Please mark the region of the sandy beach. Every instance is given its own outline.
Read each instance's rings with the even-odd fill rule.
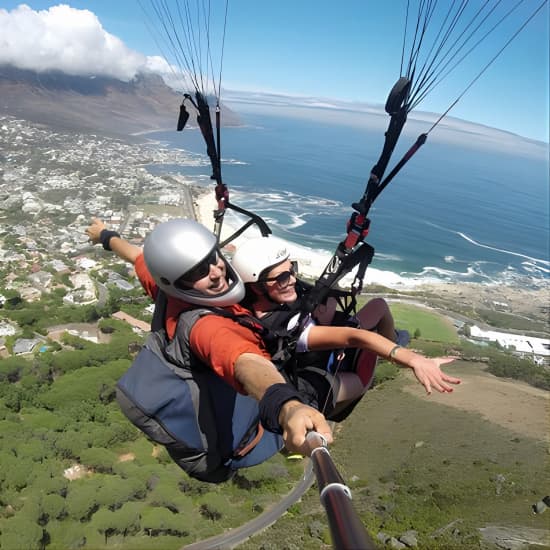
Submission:
[[[314,251],[296,244],[285,241],[285,244],[290,252],[291,256],[299,261],[300,271],[304,276],[314,278],[320,275],[330,258],[330,253],[323,251]],[[209,228],[213,228],[213,211],[215,207],[215,202],[213,190],[204,191],[202,188],[198,188],[194,199],[195,213],[197,220]],[[234,212],[229,209],[225,213],[221,236],[222,241],[231,235],[243,222],[235,216]],[[235,248],[247,238],[260,237],[261,233],[257,228],[252,227],[247,229],[245,238],[241,236],[235,239],[232,243]]]
[[[455,302],[472,309],[483,308],[525,316],[547,322],[550,308],[550,285],[544,288],[528,289],[510,286],[468,283],[429,282],[419,284],[415,281],[408,285],[403,285],[402,279],[392,280],[391,274],[384,272],[382,281],[376,278],[377,270],[369,268],[365,282],[365,289],[368,290],[368,285],[381,285],[398,292],[420,294],[448,302]],[[306,277],[315,278],[320,275],[330,258],[330,253],[323,251],[315,251],[287,242],[291,255],[298,259],[300,272]],[[193,188],[195,214],[198,221],[211,228],[213,227],[213,213],[215,202],[213,189]],[[239,221],[231,210],[227,210],[222,228],[222,240],[231,235],[239,225]],[[253,228],[246,231],[248,238],[261,233]],[[237,247],[244,237],[239,237],[232,242]]]

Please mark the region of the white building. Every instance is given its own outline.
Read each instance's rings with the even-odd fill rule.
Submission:
[[[76,265],[82,269],[87,270],[92,269],[96,267],[97,263],[96,261],[90,258],[86,257],[80,257],[76,259]]]
[[[0,321],[0,336],[11,336],[15,334],[16,332],[16,327],[7,322],[3,321]]]
[[[470,335],[473,337],[496,342],[504,348],[513,348],[517,351],[522,353],[533,354],[546,357],[550,356],[550,339],[545,339],[523,335],[492,331],[486,331],[475,325],[470,328]]]

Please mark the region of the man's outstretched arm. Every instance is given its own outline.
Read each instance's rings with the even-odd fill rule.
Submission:
[[[137,258],[142,252],[141,248],[128,242],[117,234],[109,237],[108,242],[108,246],[117,256],[126,261],[134,264]],[[86,229],[86,233],[93,244],[104,244],[102,238],[106,234],[102,234],[103,231],[109,231],[103,222],[97,218],[92,218],[90,226]]]

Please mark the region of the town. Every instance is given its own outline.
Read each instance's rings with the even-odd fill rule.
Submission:
[[[161,147],[158,143],[128,143],[117,139],[86,134],[78,135],[60,132],[11,117],[0,117],[0,140],[3,145],[0,158],[0,268],[1,277],[0,308],[7,301],[11,290],[26,302],[36,302],[55,288],[63,294],[63,304],[88,306],[102,299],[100,286],[88,274],[99,266],[105,268],[106,282],[124,291],[131,291],[138,283],[107,266],[121,264],[115,257],[91,246],[84,231],[93,216],[99,217],[130,240],[140,244],[147,233],[159,222],[177,215],[187,217],[194,216],[193,196],[202,190],[193,189],[183,176],[155,176],[145,169],[146,165],[171,164],[202,165],[206,161],[189,153]],[[5,338],[20,332],[13,322],[0,317],[0,356],[7,354]],[[37,337],[18,339],[13,347],[13,354],[29,353],[43,341]],[[135,318],[134,323],[139,328],[140,321]]]
[[[63,304],[85,306],[105,302],[108,284],[128,293],[138,290],[139,285],[117,258],[90,244],[84,232],[92,217],[97,216],[134,243],[141,244],[146,234],[158,223],[175,216],[196,217],[194,198],[208,190],[181,175],[156,175],[148,168],[160,165],[208,166],[206,157],[166,147],[157,142],[136,139],[135,143],[98,135],[66,133],[4,115],[0,120],[0,139],[3,144],[0,160],[0,281],[0,308],[10,297],[10,292],[26,302],[38,301],[55,290],[63,295]],[[525,336],[485,329],[475,326],[469,327],[469,336],[481,342],[492,341],[505,348],[510,348],[542,365],[550,356],[550,340],[533,336]],[[11,351],[16,355],[29,353],[44,343],[45,339],[38,334],[28,338],[21,335],[17,325],[5,315],[0,317],[0,357],[10,355],[6,346],[6,337],[16,338]],[[147,304],[140,319],[125,317],[138,330],[146,331],[152,306]],[[102,270],[103,285],[89,275]],[[80,333],[79,336],[94,340],[96,336]]]

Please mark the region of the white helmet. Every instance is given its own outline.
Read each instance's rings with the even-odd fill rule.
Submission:
[[[243,299],[245,291],[243,282],[220,252],[215,235],[197,221],[186,219],[174,219],[158,225],[146,238],[143,251],[146,265],[158,286],[168,295],[192,304],[220,307],[224,307],[238,303]],[[217,262],[217,255],[223,259],[226,267],[226,275],[229,286],[228,290],[218,295],[207,295],[182,284],[182,280],[193,281],[208,275],[210,264]]]
[[[232,259],[232,266],[245,283],[252,283],[257,282],[261,274],[287,260],[290,255],[285,245],[284,241],[272,236],[249,239],[239,246]]]

